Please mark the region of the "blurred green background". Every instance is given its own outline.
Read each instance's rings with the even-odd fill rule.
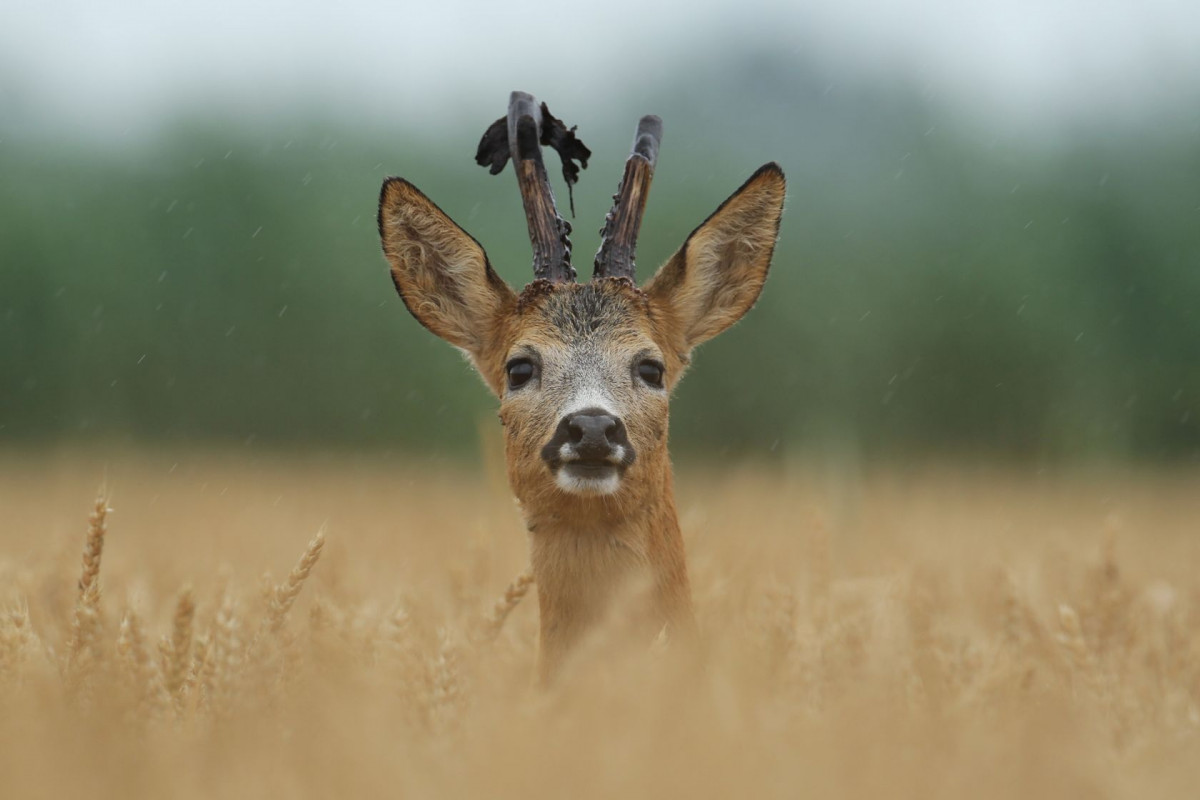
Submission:
[[[133,134],[79,130],[71,112],[39,111],[36,84],[11,61],[0,61],[6,100],[0,140],[0,443],[39,445],[68,442],[217,443],[471,453],[494,402],[462,358],[411,320],[391,287],[375,229],[375,203],[384,176],[407,176],[483,243],[501,275],[518,288],[529,280],[529,247],[511,169],[493,178],[471,160],[478,137],[516,87],[537,93],[595,152],[575,191],[575,265],[586,275],[638,115],[654,112],[665,119],[664,144],[638,252],[642,278],[763,161],[780,161],[789,179],[789,199],[771,276],[759,305],[738,327],[702,348],[672,407],[676,452],[764,456],[835,447],[881,456],[968,454],[1042,461],[1109,459],[1195,460],[1200,442],[1200,82],[1181,79],[1166,103],[1139,107],[1131,119],[1111,114],[1008,127],[931,89],[918,71],[852,70],[780,35],[727,41],[709,31],[714,47],[686,48],[650,76],[598,86],[499,68],[480,86],[437,105],[404,101],[396,114],[356,115],[352,103],[297,96],[254,111],[191,96]],[[365,98],[361,107],[389,106],[388,99]]]

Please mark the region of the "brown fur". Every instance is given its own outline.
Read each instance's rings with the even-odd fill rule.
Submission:
[[[786,183],[780,169],[772,164],[763,167],[686,239],[685,244],[641,290],[627,279],[601,278],[587,284],[533,282],[518,298],[493,272],[482,248],[411,184],[394,178],[384,184],[379,213],[380,232],[396,286],[410,312],[429,329],[466,352],[500,402],[509,479],[529,529],[532,568],[537,582],[541,625],[540,676],[550,678],[574,645],[610,611],[625,591],[636,592],[631,624],[649,638],[666,626],[676,640],[692,638],[695,626],[667,447],[669,396],[688,365],[692,348],[734,324],[756,301],[767,274],[781,216]],[[579,494],[561,489],[540,454],[574,398],[598,394],[620,415],[636,457],[611,495]],[[535,387],[507,390],[506,363],[516,355],[537,359],[541,371]],[[665,366],[664,389],[649,388],[635,377],[635,363],[648,356]]]

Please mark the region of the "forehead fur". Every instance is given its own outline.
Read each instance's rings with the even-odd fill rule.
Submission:
[[[646,322],[650,306],[643,292],[626,278],[601,278],[588,283],[564,283],[552,284],[539,280],[526,287],[519,299],[518,314],[527,320],[536,319],[569,338],[582,338],[619,332]]]

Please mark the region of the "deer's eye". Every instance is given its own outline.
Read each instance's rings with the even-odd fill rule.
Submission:
[[[656,388],[663,388],[664,369],[663,365],[655,361],[647,359],[639,362],[636,368],[637,375],[647,384]]]
[[[509,389],[516,389],[520,388],[526,384],[537,375],[537,368],[534,362],[527,358],[513,358],[506,366]]]

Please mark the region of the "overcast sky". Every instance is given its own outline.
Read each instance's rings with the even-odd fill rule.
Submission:
[[[431,104],[460,108],[505,96],[511,88],[526,87],[546,97],[581,92],[597,99],[626,91],[632,82],[680,63],[687,56],[703,58],[735,44],[757,41],[778,51],[793,48],[843,69],[870,75],[908,74],[938,101],[973,105],[999,122],[1071,115],[1134,115],[1173,103],[1200,75],[1200,2],[1196,0],[1013,0],[993,3],[968,0],[821,0],[694,0],[665,7],[640,0],[609,0],[578,6],[565,3],[379,0],[366,2],[217,0],[178,2],[167,0],[6,0],[0,37],[0,122],[13,119],[13,108],[80,130],[118,130],[150,124],[182,106],[214,101],[238,114],[284,109],[312,101],[367,121],[403,120]]]

